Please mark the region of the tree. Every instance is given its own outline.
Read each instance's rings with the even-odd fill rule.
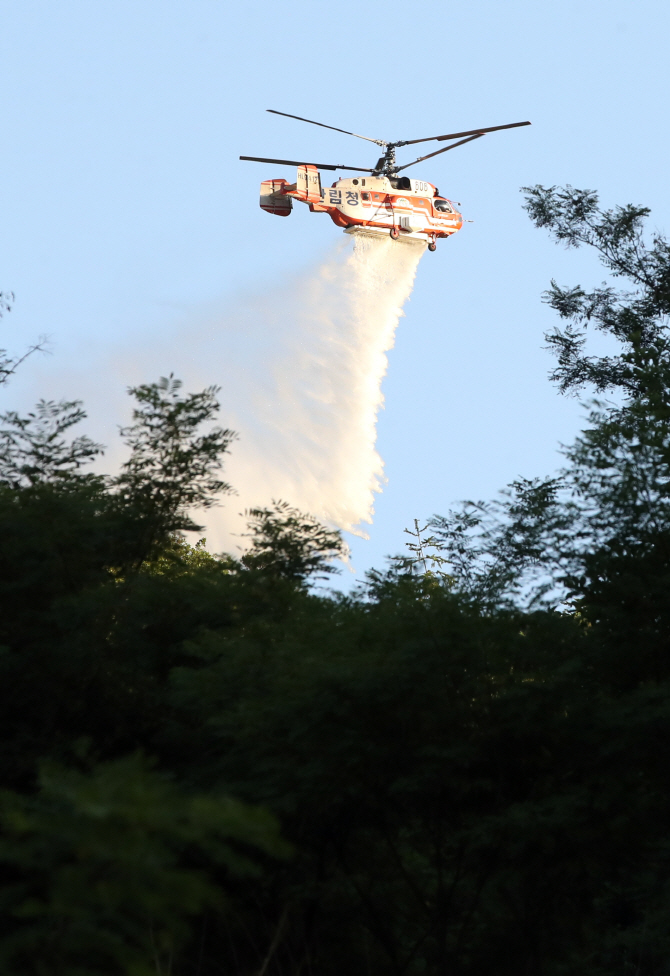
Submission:
[[[539,186],[527,189],[526,208],[537,227],[547,228],[557,241],[569,247],[593,246],[611,275],[629,280],[634,291],[617,290],[608,283],[589,292],[578,287],[560,287],[554,282],[544,297],[569,325],[546,336],[560,362],[552,376],[563,393],[589,388],[596,393],[608,391],[624,395],[621,405],[593,400],[588,409],[588,428],[565,453],[568,464],[556,477],[515,481],[497,501],[470,503],[448,516],[433,519],[431,525],[464,591],[495,602],[507,595],[513,600],[580,601],[587,580],[598,575],[617,553],[637,553],[636,558],[653,549],[657,559],[664,547],[660,542],[670,530],[667,487],[670,470],[670,348],[666,321],[670,303],[670,244],[658,233],[645,245],[643,220],[649,210],[631,205],[599,211],[597,195],[591,191]],[[590,324],[616,338],[620,351],[610,356],[590,356],[585,352]]]
[[[251,547],[242,558],[242,564],[246,567],[302,585],[311,579],[322,579],[339,571],[330,564],[334,558],[347,558],[348,549],[339,531],[328,529],[315,518],[292,507],[285,501],[276,501],[271,508],[255,508],[247,512],[249,531],[246,536],[251,539]]]
[[[33,353],[37,351],[43,351],[46,345],[46,338],[42,337],[33,346],[29,347],[27,351],[21,356],[10,356],[5,349],[0,349],[0,385],[6,383],[24,361]],[[5,291],[5,292],[0,291],[0,320],[4,314],[11,311],[14,301],[14,293]]]
[[[39,790],[31,797],[4,790],[0,795],[0,870],[5,874],[0,894],[0,965],[7,976],[131,973],[135,976],[169,973],[182,964],[181,952],[190,939],[192,920],[208,910],[216,917],[226,912],[224,877],[232,879],[261,873],[260,855],[285,859],[291,851],[279,837],[275,820],[265,812],[222,795],[186,793],[137,755],[81,771],[44,764],[39,773]]]
[[[12,410],[0,416],[0,423],[5,424],[0,430],[0,483],[14,489],[48,483],[65,482],[81,474],[81,468],[103,453],[103,448],[84,435],[69,442],[63,436],[70,428],[79,423],[86,417],[80,401],[62,402],[40,401],[35,410],[24,417]]]
[[[197,424],[210,420],[217,406],[212,390],[180,397],[177,384],[167,381],[138,389],[141,405],[128,435],[132,456],[117,478],[88,474],[84,466],[102,450],[86,437],[67,437],[85,415],[78,403],[42,404],[26,418],[7,413],[0,441],[0,530],[4,542],[0,554],[0,599],[6,611],[0,616],[0,671],[2,678],[0,722],[4,735],[5,785],[27,785],[40,756],[64,757],[71,739],[86,734],[99,742],[102,756],[117,755],[120,741],[129,751],[136,747],[137,727],[156,720],[150,662],[140,662],[145,621],[138,619],[142,602],[155,584],[149,573],[139,579],[141,568],[150,557],[178,561],[174,533],[177,527],[191,528],[188,504],[209,504],[221,483],[214,473],[233,434],[216,429],[200,437]],[[145,682],[146,698],[137,692]]]
[[[556,329],[546,338],[560,360],[553,376],[563,392],[580,390],[588,385],[598,392],[617,389],[634,398],[647,391],[642,365],[652,355],[659,365],[668,366],[670,351],[667,329],[667,317],[670,312],[670,243],[656,232],[648,245],[644,239],[644,219],[650,212],[648,208],[630,205],[603,211],[598,208],[598,195],[591,190],[577,190],[570,186],[546,188],[539,186],[523,188],[526,193],[525,207],[536,227],[548,229],[554,239],[570,249],[588,245],[596,250],[604,266],[613,277],[623,279],[633,287],[629,292],[606,284],[587,293],[580,286],[560,287],[554,280],[544,298],[568,324],[565,329]],[[589,324],[613,337],[621,344],[621,352],[613,356],[591,356],[584,354]]]
[[[17,363],[7,356],[6,350],[2,349],[0,352],[0,384],[5,383],[15,370]],[[7,312],[11,311],[12,303],[14,299],[13,293],[9,292],[0,292],[0,319]]]
[[[210,387],[199,393],[180,396],[181,381],[171,376],[157,383],[144,385],[128,390],[140,404],[133,412],[134,423],[120,432],[132,453],[114,484],[122,505],[131,507],[144,519],[143,548],[147,555],[155,541],[179,530],[196,531],[202,528],[194,522],[188,513],[190,509],[211,507],[219,496],[232,490],[228,484],[217,477],[222,458],[237,435],[231,430],[214,427],[204,434],[198,433],[200,427],[211,420],[220,407],[216,399],[217,387]]]

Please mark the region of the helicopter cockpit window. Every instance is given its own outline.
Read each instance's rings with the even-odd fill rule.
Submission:
[[[442,198],[435,198],[433,202],[435,210],[440,212],[449,213],[453,213],[453,210],[446,199]]]

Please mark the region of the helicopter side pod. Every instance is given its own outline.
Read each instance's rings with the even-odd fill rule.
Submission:
[[[260,206],[265,212],[281,216],[289,216],[292,210],[292,201],[291,196],[286,195],[284,188],[288,186],[287,180],[283,179],[262,181],[260,189]]]

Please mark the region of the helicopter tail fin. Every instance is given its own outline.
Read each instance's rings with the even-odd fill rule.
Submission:
[[[316,166],[308,164],[298,166],[297,175],[296,190],[293,195],[298,199],[308,203],[318,203],[321,199],[321,189],[320,176]]]
[[[283,179],[277,180],[269,180],[261,182],[260,195],[260,207],[266,212],[277,215],[284,216],[288,216],[292,210],[292,201],[290,196],[286,195],[283,191],[287,185],[287,181]]]

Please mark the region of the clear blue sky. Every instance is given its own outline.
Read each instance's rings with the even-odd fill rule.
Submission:
[[[152,380],[170,367],[179,376],[189,345],[166,364],[160,337],[194,310],[234,302],[240,291],[258,291],[314,263],[341,233],[326,219],[300,209],[288,220],[273,219],[258,209],[258,181],[281,174],[237,161],[240,153],[370,164],[366,143],[264,113],[271,107],[381,138],[410,138],[528,119],[534,126],[481,139],[414,170],[461,204],[471,224],[420,264],[415,290],[401,322],[384,386],[386,404],[377,429],[389,483],[377,503],[370,541],[353,544],[358,571],[403,546],[402,528],[466,497],[488,498],[513,478],[551,472],[558,465],[557,444],[571,440],[584,414],[578,403],[559,397],[546,378],[552,360],[541,346],[554,315],[539,300],[552,275],[562,283],[598,284],[603,276],[593,256],[561,251],[531,225],[521,208],[520,185],[566,183],[599,190],[604,205],[632,202],[652,207],[652,226],[670,231],[670,188],[667,177],[670,7],[650,0],[465,2],[226,3],[208,0],[3,0],[0,72],[3,147],[0,156],[0,288],[16,292],[16,309],[3,322],[2,344],[18,351],[41,332],[51,336],[52,356],[30,362],[3,395],[5,408],[25,408],[39,396],[88,399],[93,434],[111,443],[122,416],[123,387],[137,380],[138,359]],[[96,402],[96,389],[112,376],[121,393],[113,403]],[[204,381],[217,383],[217,362]]]

